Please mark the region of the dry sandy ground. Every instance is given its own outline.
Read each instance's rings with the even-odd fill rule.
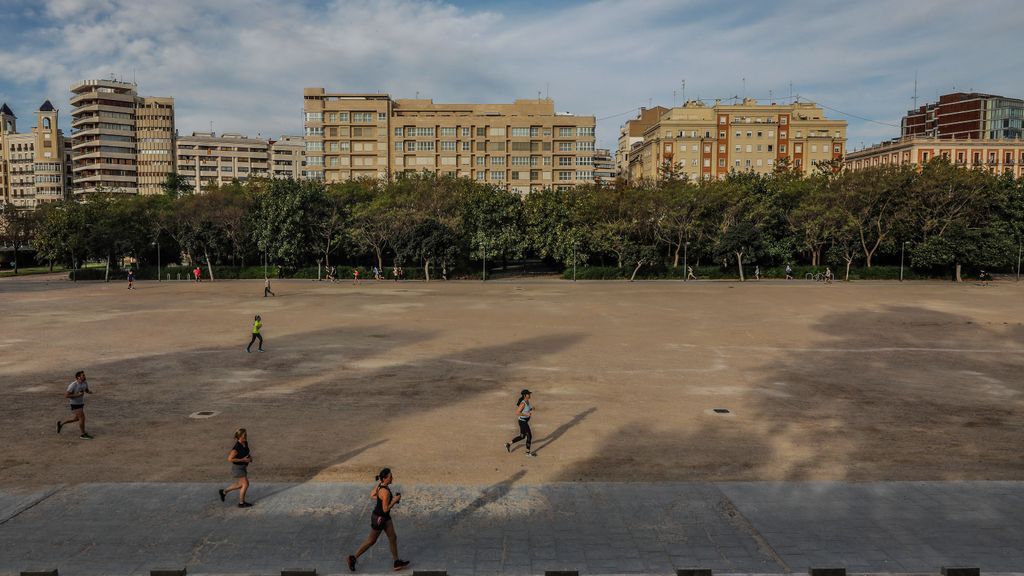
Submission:
[[[501,482],[795,480],[1024,479],[1023,286],[1009,282],[987,287],[941,283],[860,283],[826,286],[805,281],[729,283],[521,281],[333,284],[298,281],[275,282],[276,298],[263,299],[261,282],[143,283],[131,293],[121,284],[20,281],[0,281],[0,390],[2,397],[0,487],[107,481],[224,481],[234,428],[248,427],[253,450],[252,481],[370,481],[377,468],[391,465],[404,483],[479,485]],[[79,440],[74,427],[57,436],[54,422],[70,413],[61,394],[77,369],[86,369],[93,390],[86,408],[94,441]],[[534,390],[536,460],[505,452],[502,444],[515,434],[514,403],[521,387]],[[263,314],[267,353],[245,354],[252,317]],[[189,419],[190,413],[216,411],[209,419]]]

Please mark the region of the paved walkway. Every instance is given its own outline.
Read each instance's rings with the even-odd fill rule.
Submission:
[[[409,486],[394,514],[401,553],[417,570],[446,569],[451,574],[543,574],[544,570],[575,569],[583,574],[670,573],[678,567],[704,567],[731,573],[805,573],[809,566],[844,566],[852,572],[938,572],[942,565],[979,566],[983,572],[1024,572],[1024,482],[986,482],[635,484],[590,483],[519,486],[515,475],[503,483],[481,489],[438,486]],[[255,484],[249,496],[256,506],[246,510],[218,501],[215,484],[126,484],[82,484],[41,490],[0,490],[0,574],[57,566],[62,576],[148,574],[149,569],[187,566],[189,574],[277,574],[283,568],[316,568],[320,574],[347,573],[342,559],[359,545],[369,528],[369,486],[346,484]],[[360,561],[360,573],[390,573],[390,563],[385,540]]]

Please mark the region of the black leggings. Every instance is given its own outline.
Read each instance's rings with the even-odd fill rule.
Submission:
[[[524,439],[526,440],[526,450],[530,452],[532,440],[532,432],[530,428],[528,420],[518,420],[520,431],[520,435],[514,438],[511,443],[514,444]]]
[[[247,350],[251,349],[251,345],[258,340],[259,342],[259,348],[262,349],[263,340],[261,335],[257,333],[253,333],[250,342],[247,347]]]

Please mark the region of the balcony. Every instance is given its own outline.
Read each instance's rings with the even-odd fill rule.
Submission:
[[[90,91],[76,94],[69,101],[73,107],[82,102],[86,102],[94,100],[103,100],[115,102],[122,102],[134,104],[136,97],[134,94],[126,93]]]

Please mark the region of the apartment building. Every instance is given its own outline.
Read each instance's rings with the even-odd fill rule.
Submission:
[[[594,156],[594,180],[599,183],[610,184],[614,182],[617,177],[616,163],[609,149],[596,149]]]
[[[827,119],[821,109],[813,103],[799,102],[788,104],[759,104],[755,99],[744,99],[740,104],[723,104],[717,100],[711,107],[700,101],[690,101],[666,111],[645,129],[640,140],[630,144],[625,177],[631,180],[658,179],[669,169],[692,180],[723,178],[732,170],[770,173],[779,162],[785,162],[799,170],[810,171],[816,164],[843,158],[846,144],[846,121]],[[620,146],[628,144],[630,136],[620,136]]]
[[[72,85],[72,156],[75,194],[84,194],[101,189],[110,192],[155,194],[161,192],[161,185],[168,174],[175,171],[174,160],[174,107],[172,98],[138,96],[136,84],[114,80],[86,80]]]
[[[269,140],[270,154],[270,169],[274,178],[285,178],[298,179],[302,177],[305,164],[305,142],[303,136],[289,136],[285,135],[276,140]]]
[[[866,148],[848,153],[844,161],[845,167],[851,171],[874,166],[909,164],[918,165],[941,156],[958,165],[987,170],[998,173],[1009,173],[1017,177],[1024,176],[1024,139],[970,139],[964,138],[954,139],[931,136],[909,136],[891,140]]]
[[[32,209],[44,203],[66,199],[68,178],[65,161],[65,138],[58,124],[59,116],[58,111],[47,99],[36,112],[36,126],[28,133],[17,133],[17,116],[6,103],[0,106],[0,200],[25,209]]]
[[[620,130],[617,148],[615,154],[615,162],[617,174],[623,177],[628,177],[630,153],[634,144],[642,143],[645,131],[657,123],[663,114],[670,110],[661,106],[651,108],[641,108],[637,117],[624,123]]]
[[[922,136],[946,139],[990,139],[995,140],[1024,138],[1024,100],[988,94],[956,92],[940,96],[937,102],[926,104],[915,110],[908,111],[901,121],[901,136]]]
[[[364,177],[389,178],[400,172],[430,171],[505,187],[521,193],[548,187],[565,187],[593,181],[595,117],[556,112],[551,99],[517,100],[511,104],[436,104],[430,99],[393,99],[387,94],[328,93],[322,88],[305,88],[304,93],[304,118],[306,157],[305,177],[332,182]]]
[[[176,147],[176,161],[179,176],[184,177],[196,194],[208,188],[225,185],[235,180],[242,182],[254,176],[267,176],[269,172],[270,144],[268,140],[260,138],[253,138],[234,133],[226,133],[218,136],[213,132],[194,132],[189,136],[178,136]]]

